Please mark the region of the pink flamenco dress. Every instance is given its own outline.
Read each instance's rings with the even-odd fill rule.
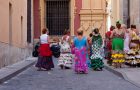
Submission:
[[[87,56],[87,47],[86,49],[87,45],[87,40],[84,36],[80,41],[76,36],[74,39],[74,48],[73,48],[75,56],[74,63],[75,61],[74,68],[75,72],[78,73],[88,73],[87,57],[86,54]]]

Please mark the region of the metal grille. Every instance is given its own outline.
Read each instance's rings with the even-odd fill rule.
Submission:
[[[46,17],[47,21],[46,19],[47,23],[47,27],[49,30],[49,34],[52,35],[62,35],[65,29],[69,29],[69,18],[70,20],[69,15],[69,0],[47,0],[46,5],[46,11],[47,9],[46,13],[47,19]]]

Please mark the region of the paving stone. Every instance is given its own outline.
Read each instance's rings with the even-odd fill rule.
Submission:
[[[92,71],[90,68],[88,74],[74,74],[76,73],[72,70],[74,69],[66,70],[62,70],[56,66],[55,67],[52,71],[49,71],[49,73],[46,71],[37,71],[37,69],[33,66],[28,69],[25,71],[21,73],[17,76],[8,81],[5,81],[7,82],[0,85],[0,90],[140,90],[140,88],[139,88],[123,79],[119,77],[104,69],[104,70],[100,72]],[[56,64],[56,59],[55,62]]]

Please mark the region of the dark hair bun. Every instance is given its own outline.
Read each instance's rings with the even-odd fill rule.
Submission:
[[[99,34],[99,30],[100,29],[96,28],[92,31],[96,34]]]

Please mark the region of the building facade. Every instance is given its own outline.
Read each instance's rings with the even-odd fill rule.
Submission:
[[[129,5],[130,3],[129,8],[130,22],[130,24],[134,24],[138,26],[137,27],[140,31],[140,0],[132,0],[134,1],[130,0],[129,1]]]
[[[64,30],[67,29],[68,29],[71,31],[71,35],[75,35],[76,34],[76,30],[80,29],[84,30],[86,36],[91,32],[93,28],[100,28],[100,31],[103,36],[106,30],[106,15],[107,17],[106,8],[106,0],[35,0],[34,5],[34,36],[35,39],[39,37],[41,33],[41,29],[45,27],[46,27],[49,29],[50,35],[62,35]],[[37,22],[38,21],[40,22]]]
[[[33,20],[31,15],[32,15],[31,9],[33,1],[31,0],[0,0],[0,10],[1,14],[0,15],[0,52],[0,68],[5,66],[13,64],[19,61],[23,60],[29,56],[31,55],[31,47],[33,46],[29,45],[33,42],[32,37],[32,32],[33,26],[32,24]]]
[[[111,21],[114,26],[116,24],[114,23],[118,20],[122,20],[122,23],[126,24],[128,27],[129,28],[131,24],[133,24],[137,25],[137,28],[140,29],[140,0],[111,0],[111,18],[112,16]]]

